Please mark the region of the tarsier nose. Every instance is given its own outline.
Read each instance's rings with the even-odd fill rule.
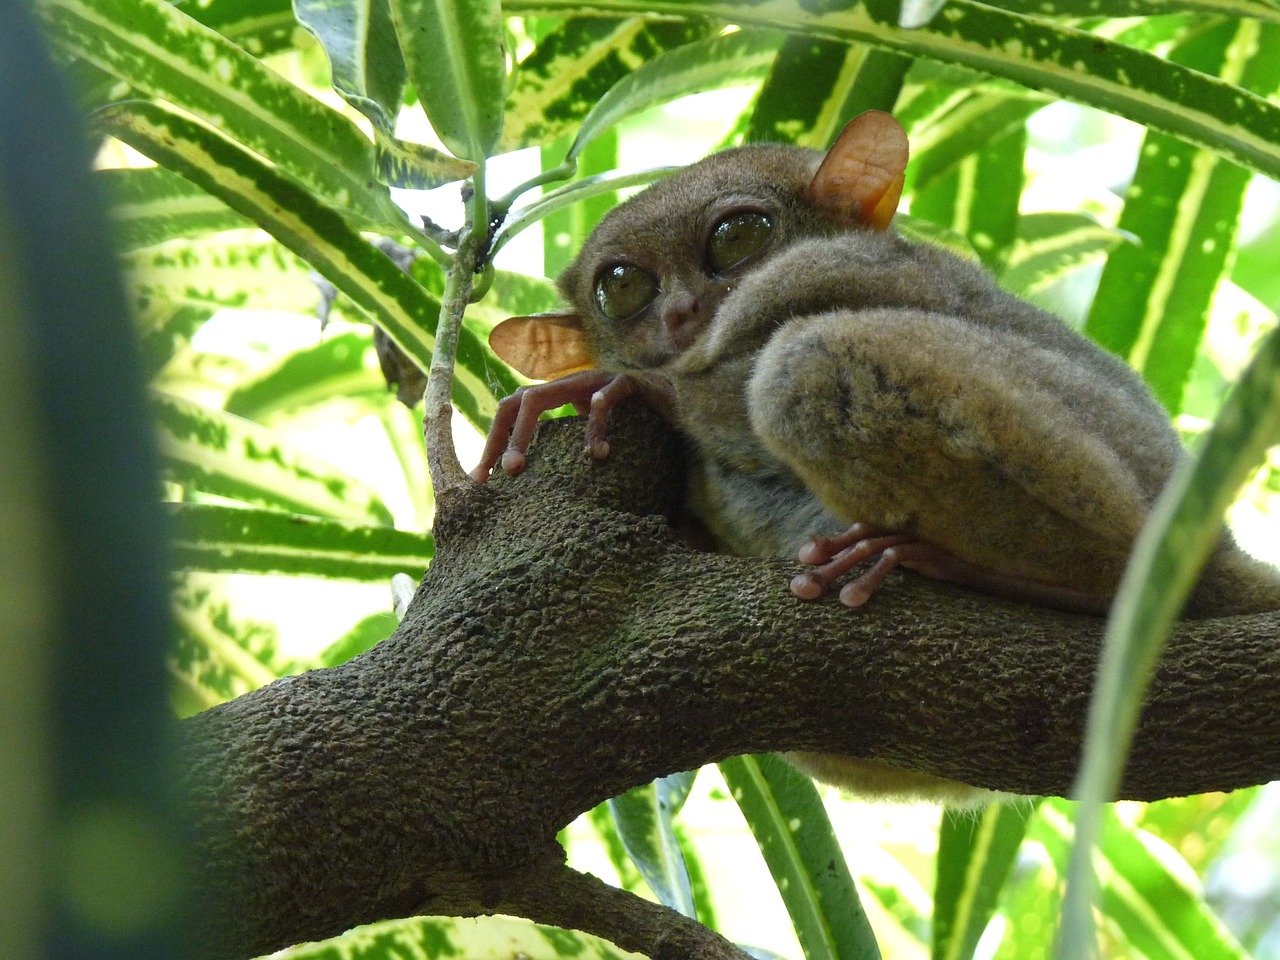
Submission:
[[[700,330],[704,319],[699,299],[691,294],[677,299],[668,305],[662,316],[663,324],[671,344],[680,350],[686,349],[693,341]]]

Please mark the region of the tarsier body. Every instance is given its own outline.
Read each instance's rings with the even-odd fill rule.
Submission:
[[[1133,371],[1052,316],[1002,291],[980,267],[945,251],[905,240],[889,229],[906,159],[906,141],[893,118],[873,112],[853,121],[829,153],[762,145],[716,154],[623,204],[606,217],[558,282],[573,314],[514,320],[495,331],[495,349],[538,377],[589,365],[605,372],[575,375],[543,389],[545,402],[517,397],[500,418],[480,473],[494,464],[514,426],[506,467],[517,470],[538,409],[570,400],[594,409],[596,443],[607,407],[639,384],[693,441],[689,506],[724,550],[749,555],[797,557],[814,566],[791,585],[797,595],[811,599],[843,577],[842,600],[861,606],[895,564],[993,592],[1063,607],[1101,611],[1114,592],[1135,537],[1157,493],[1184,453],[1165,413]],[[1280,608],[1280,575],[1243,554],[1225,534],[1190,603],[1189,613],[1207,615]],[[803,754],[792,758],[819,777],[871,795],[922,795],[952,803],[980,802],[984,792],[865,761]],[[853,570],[863,560],[874,561],[870,574]]]

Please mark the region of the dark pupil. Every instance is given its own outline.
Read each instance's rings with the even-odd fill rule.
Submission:
[[[612,320],[621,320],[629,318],[645,309],[656,296],[657,284],[653,276],[646,271],[633,265],[620,264],[609,268],[602,273],[596,285],[596,301],[603,315]]]
[[[749,212],[732,215],[715,226],[708,244],[708,258],[711,268],[717,273],[727,272],[758,254],[764,246],[772,227],[769,217],[759,213]]]

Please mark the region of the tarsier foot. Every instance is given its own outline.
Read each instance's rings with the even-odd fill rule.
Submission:
[[[901,566],[933,579],[959,584],[1009,598],[1077,612],[1105,614],[1110,605],[1110,597],[1038,582],[981,568],[936,545],[907,535],[889,533],[858,522],[834,537],[816,537],[799,550],[799,560],[816,567],[813,571],[798,575],[791,582],[791,592],[801,599],[812,600],[823,596],[831,585],[858,566],[874,558],[871,568],[845,585],[840,592],[840,601],[851,608],[861,607],[871,598],[895,568]]]
[[[665,416],[670,416],[672,400],[670,387],[647,378],[595,370],[587,370],[544,383],[520,388],[500,402],[480,460],[471,473],[473,481],[484,484],[499,462],[504,473],[512,477],[524,469],[527,452],[536,431],[539,415],[566,404],[571,404],[579,414],[587,413],[586,446],[593,459],[605,459],[610,451],[607,436],[609,416],[614,407],[632,397],[639,397]]]

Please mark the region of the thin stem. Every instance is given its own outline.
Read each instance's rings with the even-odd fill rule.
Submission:
[[[561,164],[544,171],[517,186],[494,203],[495,210],[505,215],[515,201],[522,195],[532,189],[554,181],[567,179],[573,175],[577,168],[577,160],[567,160]]]
[[[461,232],[461,241],[449,264],[436,333],[436,341],[425,393],[425,419],[424,430],[430,474],[437,499],[441,499],[471,483],[461,467],[453,439],[451,391],[460,328],[465,310],[470,300],[475,270],[488,239],[487,200],[485,195],[484,168],[482,164],[472,178],[472,194],[468,202],[470,219]]]

